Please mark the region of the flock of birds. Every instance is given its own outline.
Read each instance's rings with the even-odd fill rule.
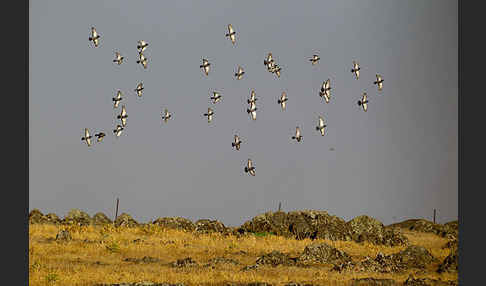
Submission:
[[[280,77],[282,68],[275,62],[271,51],[263,62],[268,72],[275,74],[279,79]],[[113,131],[114,135],[119,138],[126,126],[128,116],[125,105],[122,105],[120,114],[116,117],[121,121]],[[141,64],[145,70],[148,64],[148,58],[143,54],[149,44],[145,41],[141,40],[137,42],[138,57],[137,64]],[[256,120],[256,113],[257,109],[256,104],[257,99],[255,91],[251,89],[250,98],[246,101],[249,105],[247,112],[252,120]],[[319,92],[319,96],[329,103],[331,96],[331,83],[329,78],[323,82]],[[101,35],[92,26],[89,41],[93,42],[94,47],[98,47]],[[358,106],[362,107],[363,111],[367,112],[369,100],[366,92],[363,92],[361,99],[357,101]],[[324,136],[327,125],[323,117],[318,116],[318,124],[315,129],[320,132],[321,136]],[[228,31],[225,36],[235,45],[236,41],[236,32],[230,23],[227,27]],[[200,67],[206,76],[209,75],[211,64],[208,59],[203,58]],[[244,168],[245,173],[255,176],[255,167],[251,159],[248,159],[246,166]],[[353,61],[353,65],[351,72],[358,81],[361,69],[358,61]],[[286,92],[284,91],[276,102],[285,110],[288,99]],[[92,137],[89,131],[86,127],[82,139],[88,146],[92,145]],[[122,92],[118,90],[116,96],[112,99],[114,103],[113,106],[115,109],[119,107],[120,102],[123,98]],[[384,81],[381,75],[376,74],[376,80],[372,84],[377,85],[378,91],[382,91]],[[290,138],[300,143],[303,139],[303,137],[300,129],[297,125],[295,135]],[[214,91],[210,99],[214,105],[223,98],[219,92]],[[160,118],[166,123],[173,117],[166,107]],[[119,52],[115,52],[115,59],[112,61],[120,66],[123,62],[124,58]],[[203,114],[210,124],[214,115],[213,109],[209,107],[206,113]],[[240,65],[234,75],[237,80],[242,79],[245,72]],[[234,135],[233,148],[240,150],[241,141],[238,135]],[[138,97],[142,97],[142,93],[144,88],[141,81],[134,90]],[[313,66],[319,63],[320,57],[315,54],[309,60]],[[101,142],[107,134],[100,132],[95,134],[97,138],[97,142]]]

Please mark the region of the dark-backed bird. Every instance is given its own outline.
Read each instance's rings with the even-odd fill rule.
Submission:
[[[122,125],[124,127],[126,126],[127,114],[126,110],[125,105],[122,105],[122,109],[120,115],[117,116],[118,119],[121,119]]]
[[[99,43],[99,39],[101,35],[97,33],[96,29],[93,27],[91,27],[91,37],[89,37],[89,41],[93,41],[93,42],[96,48],[97,46],[98,48]]]
[[[256,99],[256,94],[254,90],[251,90],[250,95],[250,99],[247,100],[248,104],[251,104],[253,101],[253,103],[256,102],[257,98]]]
[[[247,113],[251,115],[251,119],[254,120],[256,120],[256,110],[257,110],[255,102],[251,102],[250,105],[251,106],[247,109]]]
[[[209,73],[210,69],[210,65],[211,65],[208,60],[203,58],[202,62],[203,62],[201,66],[200,64],[200,68],[204,70],[203,71],[206,75],[206,77]]]
[[[355,61],[353,61],[353,68],[351,70],[352,73],[354,73],[356,79],[358,80],[360,75],[360,69],[359,62]]]
[[[248,159],[247,164],[244,169],[245,173],[249,173],[250,175],[255,176],[255,167],[254,167],[251,159]]]
[[[148,43],[143,40],[139,40],[137,45],[137,49],[140,53],[141,52],[145,51],[146,47],[147,49]]]
[[[219,92],[215,91],[213,91],[213,95],[211,96],[210,97],[211,101],[212,99],[213,104],[214,104],[220,101],[222,97]]]
[[[238,81],[239,80],[240,80],[245,73],[242,67],[240,66],[239,65],[237,71],[234,75]]]
[[[279,79],[280,77],[281,71],[281,67],[279,65],[275,64],[275,67],[273,69],[273,73],[275,73]]]
[[[368,102],[369,102],[367,98],[367,94],[365,91],[362,96],[362,99],[360,100],[358,100],[358,106],[362,106],[363,109],[366,113],[368,106]]]
[[[384,81],[381,75],[377,74],[376,75],[376,81],[374,81],[374,84],[377,84],[379,92],[380,91],[381,91],[383,87],[383,81]]]
[[[282,110],[285,110],[286,106],[286,101],[287,103],[288,98],[285,91],[281,93],[281,95],[277,102],[281,105]]]
[[[297,140],[297,142],[301,142],[302,138],[303,140],[303,135],[302,137],[300,129],[299,127],[296,127],[296,131],[295,135],[290,138]]]
[[[232,147],[234,147],[237,149],[235,150],[240,150],[240,145],[242,142],[239,137],[238,135],[234,135],[234,142],[232,142]]]
[[[115,59],[112,61],[118,64],[119,65],[121,65],[123,61],[124,57],[118,52],[115,52]]]
[[[147,67],[148,59],[147,59],[143,53],[144,52],[139,52],[139,59],[137,60],[137,64],[141,64],[144,68],[145,70]]]
[[[112,99],[113,103],[114,101],[114,108],[117,108],[119,105],[119,103],[122,99],[122,93],[119,89],[117,92],[117,95],[113,98]]]
[[[330,92],[331,88],[330,83],[330,79],[326,79],[328,80],[324,81],[321,87],[319,94],[320,96],[325,98],[326,103],[329,103],[331,97]]]
[[[80,139],[83,141],[85,141],[88,146],[91,146],[91,139],[92,137],[89,132],[87,128],[85,128],[84,135],[85,136]]]
[[[269,52],[266,58],[265,60],[264,58],[264,65],[266,66],[269,71],[271,70],[274,63],[274,61],[273,56],[271,52]]]
[[[208,122],[209,124],[212,120],[214,113],[212,109],[210,108],[209,107],[207,113],[204,113],[204,116],[206,116],[208,120]]]
[[[321,58],[317,55],[313,55],[313,57],[309,59],[311,61],[312,65],[313,65],[317,64],[320,59]]]
[[[166,124],[168,120],[172,118],[172,114],[169,112],[167,108],[165,108],[164,113],[162,115],[162,119]]]
[[[94,135],[97,137],[97,142],[101,142],[102,140],[106,135],[105,133],[101,132],[98,133]]]
[[[115,137],[119,137],[122,133],[124,129],[121,125],[117,125],[115,130],[113,130],[113,133],[117,136]]]
[[[318,121],[318,125],[316,126],[316,130],[320,132],[322,137],[323,136],[325,135],[325,129],[327,126],[325,123],[324,119],[320,116],[319,115]]]
[[[235,31],[231,24],[228,24],[228,33],[224,36],[229,37],[229,38],[234,46],[236,39],[236,38],[235,34],[237,33]]]
[[[138,97],[142,97],[142,93],[143,89],[144,89],[143,84],[141,81],[140,84],[139,82],[135,90],[133,90],[137,93]]]

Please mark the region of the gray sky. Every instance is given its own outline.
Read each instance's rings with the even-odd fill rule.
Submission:
[[[283,210],[320,209],[348,220],[362,214],[373,216],[386,224],[409,218],[431,218],[435,207],[440,223],[458,218],[458,28],[457,1],[442,0],[416,1],[381,0],[370,1],[74,1],[30,1],[30,74],[29,209],[37,208],[63,216],[74,207],[92,214],[101,211],[112,217],[116,198],[120,198],[120,212],[126,212],[142,222],[165,216],[180,216],[195,220],[202,218],[218,219],[227,225],[239,225],[260,213],[276,209],[281,200]],[[119,88],[123,92],[128,116],[126,129],[120,138],[115,138],[112,131],[118,122],[111,99]],[[88,147],[81,139],[85,127],[92,133],[104,131],[107,135],[102,143]],[[142,39],[150,43],[145,53],[149,60],[146,71],[137,63],[137,41]],[[252,88],[257,94],[257,121],[252,121],[246,112],[246,101]],[[280,78],[266,71],[263,61],[269,51],[283,70]],[[328,105],[318,95],[319,86],[326,78],[331,78],[332,98]],[[88,39],[91,25],[101,34],[100,46],[96,49]],[[356,103],[364,90],[369,96],[369,111],[364,113]],[[321,114],[329,125],[324,138],[314,129]],[[252,177],[242,171],[249,157],[255,162],[256,176]],[[238,33],[235,47],[225,36],[229,22]],[[199,68],[203,57],[210,59],[212,70],[207,78]],[[282,111],[276,100],[284,90],[289,98],[286,111]],[[384,76],[384,88],[380,96],[374,83],[376,72]],[[353,59],[362,66],[360,80],[355,80],[351,71]],[[166,107],[173,113],[173,119],[163,125],[159,114]],[[208,98],[212,89],[222,93],[222,100],[214,106]],[[232,150],[231,143],[236,131],[243,141],[240,151]],[[120,66],[113,63],[114,51],[120,51],[126,61]],[[299,125],[304,138],[300,144],[290,139]],[[239,64],[246,70],[240,82],[232,76]],[[216,112],[210,125],[203,115],[210,106]],[[140,80],[145,88],[142,99],[136,96],[134,90]],[[308,60],[315,52],[321,56],[320,64],[312,66]]]

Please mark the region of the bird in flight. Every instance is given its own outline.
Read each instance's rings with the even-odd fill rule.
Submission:
[[[120,125],[117,125],[115,130],[113,130],[113,133],[117,136],[115,137],[119,137],[122,133],[122,131],[125,129]]]
[[[89,37],[89,41],[93,41],[93,42],[96,48],[97,46],[98,48],[99,43],[99,39],[101,35],[97,33],[96,29],[93,27],[91,27],[91,37]]]
[[[101,132],[98,133],[94,135],[97,137],[97,142],[101,142],[102,140],[106,135],[105,133]]]
[[[285,110],[286,106],[286,101],[287,103],[288,98],[285,91],[281,93],[281,95],[277,102],[281,105],[282,110]]]
[[[139,59],[137,60],[137,64],[142,64],[145,70],[147,67],[148,60],[141,51],[140,53],[139,51]]]
[[[140,53],[144,51],[145,51],[146,47],[147,49],[148,43],[143,40],[139,40],[137,45],[137,49],[139,52]]]
[[[247,100],[248,104],[255,103],[257,99],[256,96],[256,94],[254,90],[251,90],[250,97],[251,98]]]
[[[320,59],[321,58],[317,55],[313,55],[313,57],[309,59],[311,61],[312,65],[313,65],[317,64]]]
[[[236,39],[235,35],[236,33],[234,29],[231,24],[228,24],[228,33],[224,36],[229,37],[229,38],[234,46]]]
[[[139,82],[135,90],[138,96],[138,97],[142,97],[142,93],[143,89],[144,89],[143,84],[141,81],[140,84]]]
[[[201,67],[206,75],[207,77],[210,69],[210,65],[211,65],[208,60],[203,58],[202,62],[203,61],[202,65],[200,65],[200,69]]]
[[[250,104],[250,108],[248,110],[247,108],[247,113],[251,115],[251,119],[254,120],[256,120],[256,110],[257,110],[255,102],[251,102]]]
[[[358,100],[358,106],[362,106],[363,109],[366,113],[368,106],[368,102],[369,102],[367,98],[367,94],[365,91],[362,96],[362,99],[360,100]]]
[[[321,87],[321,89],[319,93],[320,96],[325,98],[326,103],[329,103],[331,95],[330,94],[331,87],[330,86],[330,79],[326,79],[328,80],[324,81]]]
[[[273,73],[275,73],[279,79],[280,77],[281,67],[279,65],[275,64],[273,69]]]
[[[122,93],[119,89],[117,92],[117,95],[113,98],[112,99],[114,102],[114,108],[117,108],[119,105],[119,103],[122,99]]]
[[[378,90],[381,91],[383,87],[383,81],[384,81],[381,75],[377,74],[376,75],[376,81],[374,81],[374,85],[375,83],[378,87]]]
[[[166,107],[165,110],[162,116],[162,119],[166,124],[168,120],[171,119],[172,115],[173,114],[169,113],[168,109]]]
[[[255,167],[254,167],[251,159],[248,159],[247,166],[245,166],[245,173],[249,173],[250,175],[255,176]]]
[[[212,99],[213,104],[214,104],[220,101],[222,97],[219,92],[213,91],[213,95],[211,96],[210,97],[211,101]]]
[[[124,104],[122,107],[122,109],[120,115],[117,116],[118,119],[121,119],[122,125],[124,127],[126,126],[127,114],[126,109]]]
[[[234,147],[237,149],[235,150],[240,150],[240,145],[242,142],[239,137],[238,135],[234,135],[234,142],[232,142],[232,147]]]
[[[303,135],[302,137],[300,129],[299,127],[296,127],[296,131],[295,135],[290,138],[297,140],[297,142],[301,142],[302,138],[303,140]]]
[[[91,139],[92,137],[89,132],[87,128],[85,128],[84,137],[81,138],[82,141],[85,141],[88,146],[91,146]]]
[[[264,64],[271,73],[272,70],[274,65],[274,61],[273,56],[271,52],[269,52],[266,59],[264,59]]]
[[[208,118],[208,122],[209,124],[212,120],[214,113],[212,109],[210,108],[209,107],[207,113],[204,114],[204,116],[205,116]]]
[[[237,71],[234,75],[238,81],[239,80],[240,80],[245,73],[242,67],[240,66],[239,65]]]
[[[360,69],[361,69],[359,65],[359,62],[355,61],[353,61],[353,68],[351,70],[352,73],[354,73],[356,79],[358,80],[360,75]]]
[[[325,129],[327,126],[324,121],[324,120],[320,115],[318,121],[318,126],[316,126],[316,130],[320,132],[322,137],[323,136],[325,135]]]
[[[112,61],[115,62],[119,65],[121,65],[123,61],[124,57],[118,52],[115,52],[115,59]]]

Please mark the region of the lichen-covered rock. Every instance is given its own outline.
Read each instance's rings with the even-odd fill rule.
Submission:
[[[178,259],[177,261],[170,263],[170,266],[178,268],[189,267],[193,267],[198,266],[197,262],[195,261],[190,257],[187,257],[183,259]]]
[[[112,220],[107,217],[104,213],[100,212],[98,212],[93,216],[92,221],[93,225],[102,225],[111,224],[113,223]]]
[[[456,286],[458,285],[457,281],[445,281],[428,278],[415,278],[411,275],[409,275],[409,277],[404,281],[403,286]]]
[[[224,234],[228,234],[229,230],[224,226],[224,224],[216,220],[202,219],[199,220],[195,222],[195,231],[198,233],[213,233],[215,232]]]
[[[385,279],[367,278],[362,278],[358,279],[353,279],[350,285],[351,286],[397,286],[399,285],[395,280],[391,279]]]
[[[86,226],[91,224],[92,220],[90,216],[85,212],[78,209],[73,209],[68,212],[68,214],[64,217],[63,221],[63,225],[64,224],[72,225],[71,224],[82,226]]]
[[[188,219],[180,217],[165,217],[161,218],[158,218],[151,223],[159,226],[170,229],[175,229],[189,231],[194,231],[196,227],[195,226],[193,222]]]
[[[304,252],[298,257],[298,262],[302,264],[317,263],[322,263],[338,265],[344,263],[351,261],[350,255],[325,243],[314,243],[305,247]]]
[[[123,260],[127,262],[142,263],[153,263],[160,262],[160,259],[155,257],[145,256],[142,258],[126,258]]]
[[[458,236],[458,221],[454,221],[447,223],[443,225],[441,224],[434,224],[433,222],[423,219],[410,219],[405,221],[393,224],[386,227],[386,228],[391,229],[400,228],[420,232],[433,233],[442,237],[447,237],[452,238]]]
[[[230,258],[220,257],[210,259],[205,265],[202,266],[207,267],[213,267],[213,268],[217,265],[223,264],[227,265],[231,264],[235,265],[239,265],[240,264],[239,261]]]
[[[139,225],[129,214],[123,213],[119,216],[118,216],[114,223],[116,227],[135,227]]]
[[[423,269],[428,265],[439,261],[436,258],[432,256],[428,250],[421,246],[411,245],[396,255],[392,255],[392,257],[396,262],[396,263],[401,265],[407,268],[414,268]]]
[[[270,265],[276,267],[274,266],[283,265],[288,266],[295,265],[297,261],[297,258],[290,257],[288,254],[285,254],[278,251],[272,251],[271,253],[265,254],[261,256],[256,260],[256,264],[261,265]]]
[[[154,283],[147,281],[143,282],[128,283],[110,284],[96,284],[93,286],[187,286],[186,284],[182,283],[177,283],[173,284],[167,283]]]
[[[453,248],[450,253],[439,266],[437,271],[438,273],[459,271],[458,270],[458,250],[457,248]]]
[[[354,241],[359,242],[367,241],[377,245],[383,245],[394,246],[403,245],[407,243],[408,239],[403,235],[397,232],[392,229],[385,229],[384,225],[379,221],[373,218],[363,215],[364,216],[359,216],[351,220],[347,223],[351,230],[352,237]]]

